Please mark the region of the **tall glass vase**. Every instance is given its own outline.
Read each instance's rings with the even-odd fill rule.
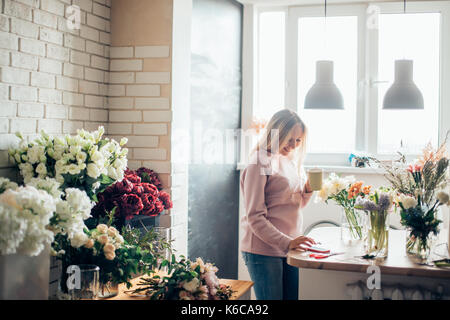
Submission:
[[[381,210],[379,211],[367,211],[367,236],[365,242],[365,251],[366,255],[374,257],[378,259],[383,259],[387,257],[388,253],[389,225],[390,214],[388,210]]]
[[[341,238],[345,243],[350,244],[356,241],[365,239],[366,233],[365,218],[366,216],[364,211],[352,208],[344,208],[343,206],[341,213]]]

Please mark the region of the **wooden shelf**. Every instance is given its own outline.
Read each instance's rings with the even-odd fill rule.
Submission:
[[[381,274],[423,277],[450,279],[450,269],[418,264],[413,261],[407,256],[405,251],[406,231],[402,230],[389,230],[389,240],[388,257],[383,260],[368,260],[360,258],[361,254],[362,242],[357,243],[353,246],[346,246],[340,239],[340,227],[325,227],[312,230],[308,236],[321,243],[324,247],[328,248],[333,252],[345,252],[344,254],[333,256],[323,259],[308,258],[309,253],[304,252],[297,250],[290,250],[287,256],[287,263],[298,268],[329,270],[366,273],[369,266],[374,265],[379,266]]]

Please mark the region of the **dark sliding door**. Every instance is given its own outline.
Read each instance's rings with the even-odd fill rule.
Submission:
[[[189,166],[189,199],[188,248],[189,259],[200,257],[207,261],[214,262],[219,269],[218,276],[222,278],[237,278],[238,263],[239,173],[236,169],[238,145],[235,134],[240,127],[241,73],[242,5],[232,0],[193,0],[191,60],[191,99],[190,140],[191,160]]]

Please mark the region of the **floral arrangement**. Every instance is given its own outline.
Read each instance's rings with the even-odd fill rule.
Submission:
[[[66,135],[62,137],[52,137],[42,131],[38,138],[28,143],[20,133],[15,133],[20,139],[19,147],[10,149],[9,154],[20,171],[25,183],[29,182],[33,177],[43,178],[48,177],[54,178],[61,184],[62,190],[69,187],[83,189],[91,198],[95,200],[95,193],[101,191],[116,181],[120,181],[123,177],[124,171],[127,165],[127,149],[122,147],[127,141],[126,137],[122,139],[120,143],[108,138],[102,138],[104,131],[102,126],[96,131],[91,133],[84,130],[77,130],[76,136]]]
[[[406,163],[406,157],[399,152],[400,158],[394,161],[390,164],[383,163],[374,158],[373,160],[381,165],[386,171],[385,177],[390,183],[395,190],[397,194],[394,198],[396,206],[400,209],[401,220],[401,224],[409,229],[409,238],[407,244],[407,251],[424,259],[429,253],[430,245],[429,236],[433,234],[437,235],[439,225],[442,221],[437,218],[437,209],[443,205],[450,205],[448,193],[444,191],[447,186],[449,181],[448,176],[449,159],[445,147],[449,132],[444,141],[435,151],[429,143],[424,149],[423,153],[419,159],[412,163]]]
[[[216,273],[218,270],[212,263],[204,263],[201,258],[197,258],[195,262],[186,259],[182,256],[180,261],[176,261],[175,256],[172,254],[172,263],[165,259],[160,266],[168,265],[168,275],[164,276],[156,275],[150,278],[141,278],[141,282],[137,284],[142,287],[132,291],[135,293],[145,292],[152,300],[227,300],[232,296],[233,292],[230,287],[219,283]]]
[[[56,234],[66,234],[70,240],[85,227],[83,220],[90,216],[90,212],[93,204],[84,192],[77,189],[67,188],[64,192],[59,190],[60,185],[56,180],[49,178],[44,179],[32,178],[26,186],[20,186],[3,177],[0,183],[0,191],[4,190],[0,195],[0,254],[8,254],[19,253],[34,256],[38,255],[46,246],[51,244]]]
[[[364,197],[358,196],[355,202],[355,208],[368,212],[368,233],[366,241],[366,253],[368,257],[370,256],[383,258],[387,256],[388,245],[389,215],[390,210],[393,204],[393,193],[390,189],[384,188],[380,188]]]
[[[340,177],[332,172],[322,185],[322,189],[317,193],[316,202],[321,200],[328,204],[328,200],[332,200],[337,204],[343,208],[353,237],[356,238],[362,239],[363,235],[362,225],[358,220],[357,214],[355,211],[355,202],[358,197],[363,197],[369,194],[372,186],[363,186],[363,181],[355,181],[353,176]]]
[[[138,215],[151,216],[157,216],[165,209],[170,209],[173,205],[169,194],[164,191],[159,191],[155,185],[147,182],[143,182],[139,173],[148,181],[154,181],[160,184],[155,173],[149,174],[148,169],[142,168],[137,171],[130,170],[126,170],[123,180],[112,185],[106,188],[105,191],[97,195],[99,201],[92,211],[93,218],[97,221],[108,218],[110,213],[114,210],[114,220],[115,225],[120,231],[127,221]]]
[[[95,229],[89,230],[85,229],[83,233],[78,233],[71,239],[64,235],[58,235],[55,240],[53,248],[58,259],[62,261],[63,270],[73,264],[93,264],[100,267],[100,277],[99,281],[102,285],[113,284],[126,283],[128,287],[132,287],[130,281],[137,272],[146,272],[151,268],[154,263],[153,255],[148,251],[143,250],[138,246],[128,244],[116,228],[102,224],[98,224]],[[63,271],[62,277],[62,292],[67,292],[66,284],[67,276]]]

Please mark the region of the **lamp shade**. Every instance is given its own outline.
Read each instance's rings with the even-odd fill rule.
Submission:
[[[413,81],[413,60],[395,60],[395,81],[385,94],[383,102],[383,109],[424,109],[424,102],[422,94],[416,85]]]
[[[334,82],[333,75],[334,77],[333,70],[334,66],[333,61],[324,60],[316,62],[316,81],[306,95],[305,98],[304,109],[344,109],[343,104],[343,99],[342,95]]]

